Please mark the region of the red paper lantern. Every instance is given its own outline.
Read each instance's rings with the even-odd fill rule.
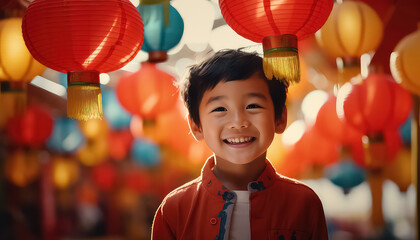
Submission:
[[[336,109],[336,96],[330,96],[330,97],[319,110],[314,127],[320,131],[323,135],[329,138],[334,141],[337,141],[342,144],[346,145],[350,145],[354,143],[361,142],[362,140],[363,133],[350,125],[343,119],[338,117]]]
[[[298,151],[300,151],[302,156],[305,161],[308,161],[309,165],[316,165],[323,166],[331,164],[337,162],[338,158],[338,143],[322,135],[317,129],[312,127],[305,132],[302,137],[295,145]]]
[[[108,137],[109,154],[111,158],[118,161],[122,160],[126,157],[128,153],[131,148],[132,143],[134,139],[129,129],[124,129],[126,130],[110,130]]]
[[[154,120],[158,115],[167,111],[173,108],[177,102],[178,94],[177,88],[173,85],[175,81],[174,77],[167,73],[158,69],[154,63],[143,63],[140,70],[133,74],[121,78],[116,87],[116,91],[118,99],[122,106],[128,111],[134,115],[139,115],[143,120],[143,130],[145,135],[153,140],[158,141],[154,128],[155,124]]]
[[[105,163],[94,167],[92,170],[91,174],[92,178],[99,188],[106,191],[110,190],[114,187],[116,180],[116,172],[113,165],[109,163]]]
[[[371,74],[361,84],[353,85],[353,88],[349,94],[345,96],[343,106],[344,116],[347,122],[367,135],[374,135],[388,129],[395,129],[405,121],[408,116],[412,106],[412,101],[410,93],[397,84],[390,75],[384,74]]]
[[[38,106],[33,105],[28,107],[28,108],[24,115],[18,115],[9,119],[7,123],[7,132],[9,137],[17,144],[21,144],[29,146],[39,146],[45,143],[46,140],[50,135],[52,133],[54,121],[50,113],[46,110]]]
[[[30,4],[23,19],[22,29],[25,42],[33,57],[41,63],[50,68],[68,74],[67,105],[67,113],[69,117],[83,120],[102,117],[102,107],[99,82],[99,73],[114,71],[122,67],[134,58],[140,49],[143,41],[143,24],[139,12],[129,0],[104,0],[99,2],[92,0],[36,0]]]
[[[228,25],[236,32],[243,37],[258,43],[262,42],[264,51],[264,72],[268,78],[284,79],[288,82],[299,82],[299,63],[298,56],[297,41],[306,37],[316,32],[326,21],[332,9],[334,0],[285,0],[281,1],[267,0],[220,0],[219,3],[222,14]]]

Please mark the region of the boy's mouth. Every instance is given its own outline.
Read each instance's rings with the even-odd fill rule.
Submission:
[[[254,137],[239,137],[235,138],[228,138],[223,140],[223,142],[224,142],[228,144],[237,145],[241,144],[248,143],[255,141],[256,138]]]

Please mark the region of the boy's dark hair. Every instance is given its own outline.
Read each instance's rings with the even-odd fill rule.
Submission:
[[[197,64],[190,67],[189,71],[189,75],[185,78],[184,82],[180,84],[181,95],[188,110],[191,118],[198,126],[200,126],[199,109],[200,104],[205,91],[213,89],[220,81],[228,82],[231,81],[247,79],[256,73],[260,74],[262,78],[266,79],[274,106],[275,112],[275,119],[279,119],[281,116],[283,108],[285,104],[287,88],[283,82],[275,79],[269,81],[265,76],[263,70],[263,62],[261,57],[256,53],[250,53],[239,50],[222,50],[217,52],[211,57],[200,64]]]

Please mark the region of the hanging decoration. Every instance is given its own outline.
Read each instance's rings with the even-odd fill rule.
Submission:
[[[317,115],[316,120],[314,127],[319,130],[320,133],[334,141],[336,141],[343,145],[351,145],[362,141],[363,133],[359,130],[348,124],[343,118],[339,118],[337,114],[336,107],[336,97],[332,95],[329,98],[319,110]]]
[[[130,75],[122,77],[118,82],[116,88],[116,93],[119,101],[124,108],[132,114],[140,116],[143,122],[143,131],[145,136],[157,142],[156,124],[155,120],[159,114],[161,114],[169,110],[175,106],[178,96],[178,89],[174,86],[175,80],[173,76],[157,68],[155,63],[143,63],[139,71]]]
[[[5,164],[4,168],[5,174],[6,179],[7,179],[16,185],[20,187],[26,186],[34,181],[38,178],[41,168],[39,159],[37,151],[32,150],[16,149],[15,151],[11,152],[10,156],[5,160]]]
[[[47,140],[47,147],[51,150],[60,153],[72,153],[76,151],[83,145],[84,141],[84,137],[80,130],[78,122],[76,120],[62,117],[58,117],[53,121],[55,122],[51,136]]]
[[[103,109],[104,117],[110,128],[117,130],[129,128],[132,116],[124,109],[118,101],[116,94],[114,90],[106,89],[108,90],[102,90],[103,100]]]
[[[300,74],[298,52],[298,41],[314,33],[321,28],[327,19],[333,7],[334,0],[303,0],[299,1],[293,0],[276,1],[272,0],[220,0],[219,3],[222,15],[229,26],[240,35],[255,42],[262,43],[264,52],[264,71],[267,78],[281,80],[287,84],[300,82]]]
[[[91,177],[99,188],[102,190],[109,191],[113,189],[116,184],[117,180],[117,173],[115,169],[116,166],[110,163],[104,163],[94,167],[91,172]]]
[[[419,22],[418,30],[408,35],[401,40],[397,45],[394,50],[391,54],[390,59],[390,67],[392,75],[396,81],[398,83],[403,87],[409,91],[417,95],[420,95],[420,69],[418,65],[418,62],[420,58],[420,48],[419,44],[420,40],[420,24]]]
[[[22,23],[22,18],[16,18],[9,18],[0,20],[0,126],[7,121],[7,119],[17,114],[23,114],[26,108],[26,91],[27,83],[31,81],[35,76],[40,75],[44,72],[45,67],[33,58],[31,54],[28,50],[23,39],[21,27]]]
[[[327,54],[337,59],[337,66],[339,74],[338,84],[340,86],[347,82],[353,77],[360,74],[360,57],[365,53],[369,53],[376,50],[382,39],[384,28],[382,21],[373,8],[361,1],[344,1],[341,3],[336,3],[328,19],[322,28],[315,34],[317,42],[321,48],[325,50]]]
[[[135,139],[132,144],[131,151],[131,155],[138,164],[143,167],[148,168],[159,166],[161,162],[161,155],[160,151],[159,146],[150,141],[146,139]]]
[[[109,155],[113,160],[120,161],[124,160],[124,159],[128,154],[131,148],[134,138],[129,129],[125,129],[123,130],[110,130],[108,136],[108,149]]]
[[[95,118],[102,118],[102,104],[99,78],[99,74],[119,69],[133,59],[140,49],[143,41],[143,25],[140,15],[132,3],[128,0],[106,0],[99,2],[92,0],[70,0],[66,1],[56,0],[36,0],[30,4],[23,19],[22,30],[26,45],[34,57],[47,67],[60,72],[67,73],[68,84],[67,93],[67,117],[83,120]]]
[[[180,41],[182,37],[184,29],[184,23],[182,17],[175,8],[170,5],[169,0],[141,0],[139,5],[137,8],[142,18],[144,25],[144,42],[141,50],[147,52],[149,55],[148,62],[162,62],[167,60],[167,51],[176,46]]]
[[[67,188],[72,185],[79,179],[80,171],[78,162],[74,159],[60,156],[56,156],[52,158],[53,165],[52,170],[52,172],[54,185],[56,188],[63,189]]]
[[[27,110],[24,115],[18,115],[9,119],[7,123],[7,133],[9,137],[15,144],[33,147],[38,147],[43,145],[52,132],[54,123],[54,121],[50,113],[42,107],[34,105],[30,105],[32,106],[28,106]]]
[[[366,171],[362,168],[358,166],[350,159],[344,159],[326,168],[325,173],[326,177],[334,184],[342,188],[345,194],[349,193],[351,189],[363,183],[366,179]]]

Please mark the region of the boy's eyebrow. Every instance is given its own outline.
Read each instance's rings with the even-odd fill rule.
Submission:
[[[260,93],[248,93],[247,95],[251,97],[255,97],[260,98],[264,100],[267,100],[267,98],[264,94]]]
[[[222,96],[224,95],[220,96],[216,96],[210,97],[206,104],[206,106],[210,104],[210,103],[221,99],[226,98],[226,96]]]

